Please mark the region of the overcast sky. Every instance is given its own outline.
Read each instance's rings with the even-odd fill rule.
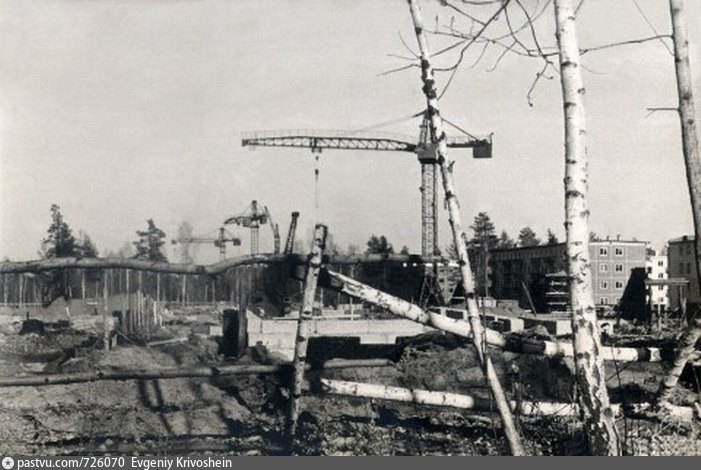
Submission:
[[[364,244],[371,234],[385,234],[397,248],[407,244],[413,253],[420,251],[420,169],[414,155],[398,153],[325,151],[320,158],[319,213],[314,206],[314,158],[308,150],[263,148],[251,152],[240,145],[241,132],[270,129],[359,129],[410,115],[425,107],[418,69],[382,76],[383,72],[406,63],[388,54],[408,54],[399,36],[416,49],[406,0],[217,1],[213,0],[0,0],[0,256],[15,260],[33,259],[49,224],[49,205],[58,203],[73,231],[86,230],[102,252],[118,249],[152,218],[172,238],[180,221],[190,221],[196,234],[212,234],[226,217],[240,213],[254,198],[268,206],[285,236],[291,211],[298,209],[303,237],[318,218],[328,224],[337,244]],[[668,112],[647,116],[646,108],[676,106],[673,60],[660,41],[585,54],[592,230],[599,234],[649,240],[658,248],[668,239],[693,231],[676,115]],[[479,51],[475,48],[439,104],[445,117],[474,133],[494,133],[494,159],[472,160],[468,151],[454,151],[456,181],[464,220],[470,222],[478,211],[488,211],[496,225],[515,237],[519,229],[530,224],[541,237],[549,227],[564,237],[562,110],[559,79],[543,80],[534,91],[534,107],[528,106],[526,95],[540,62],[507,55],[494,71],[488,71],[499,51],[491,49],[477,66],[469,67]],[[578,20],[582,48],[654,34],[631,0],[585,0]],[[701,92],[701,1],[687,1],[697,99]],[[671,31],[667,0],[637,0],[657,30],[664,33]],[[432,27],[437,14],[445,20],[453,13],[427,0],[423,4],[427,26]],[[542,44],[553,44],[553,15],[549,11],[538,24]],[[381,130],[418,136],[418,120],[391,125]],[[261,249],[271,249],[270,233],[264,226],[261,232]],[[449,242],[444,213],[439,228],[442,247]],[[202,259],[216,259],[216,249],[201,247]],[[447,44],[444,38],[430,37],[433,50]],[[241,232],[245,242],[239,253],[248,250],[248,233]],[[446,54],[438,64],[447,64],[456,57]],[[438,74],[438,86],[443,87],[448,75]],[[486,9],[469,10],[484,17]]]

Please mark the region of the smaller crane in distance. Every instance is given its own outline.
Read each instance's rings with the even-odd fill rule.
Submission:
[[[278,224],[274,222],[271,215],[269,210],[265,205],[264,210],[268,218],[268,223],[271,228],[273,237],[274,246],[273,253],[278,255],[280,252],[280,243],[281,245],[280,239],[279,228]]]
[[[226,259],[226,244],[230,243],[234,246],[240,246],[241,242],[240,238],[233,236],[226,231],[224,227],[219,227],[219,235],[217,238],[203,237],[190,237],[174,239],[170,242],[173,244],[208,243],[212,243],[215,247],[219,248],[220,258],[221,262]]]
[[[297,221],[299,217],[299,212],[295,211],[291,213],[291,220],[284,250],[284,254],[292,254],[294,246],[295,235],[296,231]]]
[[[279,234],[276,238],[276,227],[270,219],[270,214],[266,206],[261,207],[256,200],[253,200],[243,213],[229,218],[224,221],[224,225],[235,224],[246,228],[250,228],[251,234],[250,238],[251,248],[251,254],[257,254],[259,249],[259,226],[265,224],[270,224],[272,229],[276,247],[275,253],[279,253],[280,244],[279,239]]]

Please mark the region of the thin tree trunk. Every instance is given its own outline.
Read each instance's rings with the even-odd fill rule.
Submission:
[[[243,375],[274,374],[290,369],[291,363],[282,363],[269,365],[259,364],[240,364],[213,366],[162,368],[127,370],[101,370],[64,374],[39,374],[27,376],[9,377],[0,377],[0,388],[23,386],[42,386],[91,382],[109,380],[134,380],[206,377],[221,377],[231,375]],[[350,368],[381,367],[389,367],[393,365],[391,361],[383,359],[363,359],[357,360],[333,359],[317,365],[305,364],[305,370],[326,370]]]
[[[691,322],[691,326],[687,329],[679,340],[674,362],[661,383],[658,391],[657,406],[663,408],[669,405],[671,396],[687,363],[695,351],[695,346],[701,335],[701,318]]]
[[[469,262],[467,251],[467,236],[462,226],[459,204],[453,181],[452,170],[447,161],[447,144],[442,121],[437,105],[437,93],[433,70],[430,60],[430,54],[425,34],[423,30],[423,22],[417,0],[409,0],[410,8],[421,56],[423,90],[427,100],[427,108],[431,145],[435,146],[437,161],[440,167],[454,243],[457,249],[463,287],[466,297],[468,317],[473,333],[472,339],[482,368],[495,400],[496,406],[502,419],[503,429],[512,455],[524,455],[525,452],[503,389],[496,374],[483,337],[483,330],[479,315],[479,311],[475,296],[474,281]]]
[[[308,259],[304,284],[302,306],[298,320],[293,363],[294,371],[292,385],[290,393],[288,417],[286,433],[291,452],[294,448],[294,440],[297,429],[297,422],[299,411],[299,401],[301,396],[308,344],[308,340],[311,335],[310,326],[318,280],[327,233],[327,227],[318,223],[315,228],[312,249]]]
[[[588,221],[589,213],[587,200],[588,186],[587,159],[585,140],[586,129],[585,122],[584,95],[585,91],[581,71],[580,57],[576,29],[575,11],[577,0],[555,0],[556,34],[558,40],[565,123],[565,177],[566,247],[571,303],[573,311],[572,320],[576,375],[579,391],[579,397],[591,452],[595,455],[620,455],[621,450],[619,438],[611,410],[606,385],[596,313],[593,297],[589,255],[589,230]]]
[[[697,288],[701,289],[701,157],[699,150],[698,137],[689,54],[687,27],[684,15],[684,0],[669,0],[673,35],[675,67],[679,100],[679,113],[682,137],[682,147],[691,204],[695,235],[695,250],[697,279],[690,279],[691,283],[697,282]],[[682,335],[673,366],[660,385],[657,402],[660,407],[669,406],[669,400],[687,361],[695,349],[695,344],[701,334],[701,321],[690,321],[686,330]],[[682,321],[686,318],[685,303],[680,289],[680,303],[682,307]]]
[[[699,152],[698,134],[696,120],[691,72],[689,58],[688,36],[686,22],[684,15],[684,0],[670,0],[670,7],[672,23],[676,73],[679,102],[679,114],[681,126],[683,151],[695,230],[696,267],[699,278],[695,281],[701,284],[701,156]]]

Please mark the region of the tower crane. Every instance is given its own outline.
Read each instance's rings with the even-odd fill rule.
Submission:
[[[251,254],[258,254],[259,244],[259,226],[265,224],[270,224],[273,234],[274,244],[274,252],[279,253],[280,248],[279,231],[277,225],[272,222],[269,210],[264,206],[261,207],[256,200],[253,200],[243,213],[229,218],[224,221],[224,225],[235,224],[246,228],[250,228],[251,234]]]
[[[295,211],[291,213],[291,220],[285,245],[284,254],[290,254],[293,252],[295,235],[296,231],[297,221],[299,217],[299,212]]]
[[[264,211],[268,218],[268,223],[271,228],[272,232],[274,245],[273,250],[273,254],[280,254],[280,243],[281,245],[280,239],[279,228],[278,224],[274,222],[270,213],[266,205]]]
[[[302,132],[298,131],[286,132],[259,132],[243,135],[242,146],[258,146],[281,147],[310,148],[313,153],[320,153],[324,149],[391,151],[408,152],[416,154],[421,167],[421,243],[423,255],[438,255],[437,218],[438,209],[437,188],[437,167],[436,150],[431,144],[431,137],[429,133],[428,116],[424,113],[418,143],[411,142],[409,137],[399,137],[376,134],[359,135],[358,133],[349,133],[345,135],[337,132]],[[492,158],[492,138],[481,139],[466,134],[466,136],[448,137],[447,146],[454,148],[473,148],[473,158]]]
[[[234,246],[241,246],[241,239],[228,234],[224,227],[220,227],[218,231],[218,238],[202,237],[189,237],[174,239],[170,242],[173,244],[200,243],[212,243],[215,247],[219,248],[220,258],[222,261],[226,259],[226,244],[230,243]]]

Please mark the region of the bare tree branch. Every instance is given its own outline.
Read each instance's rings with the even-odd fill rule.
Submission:
[[[648,107],[647,109],[648,113],[645,117],[645,120],[646,119],[656,112],[661,111],[673,111],[679,113],[679,110],[680,111],[678,107]]]
[[[659,40],[665,38],[671,39],[672,36],[669,34],[662,34],[648,37],[629,40],[617,42],[589,48],[581,49],[581,54],[585,54],[589,52],[593,52],[620,46],[626,45],[639,44],[655,40]]]
[[[659,36],[660,34],[659,32],[652,23],[647,16],[636,0],[632,0],[636,8],[639,12],[647,24],[655,34]],[[660,41],[666,49],[671,56],[675,56],[670,46],[666,43],[660,38]]]

